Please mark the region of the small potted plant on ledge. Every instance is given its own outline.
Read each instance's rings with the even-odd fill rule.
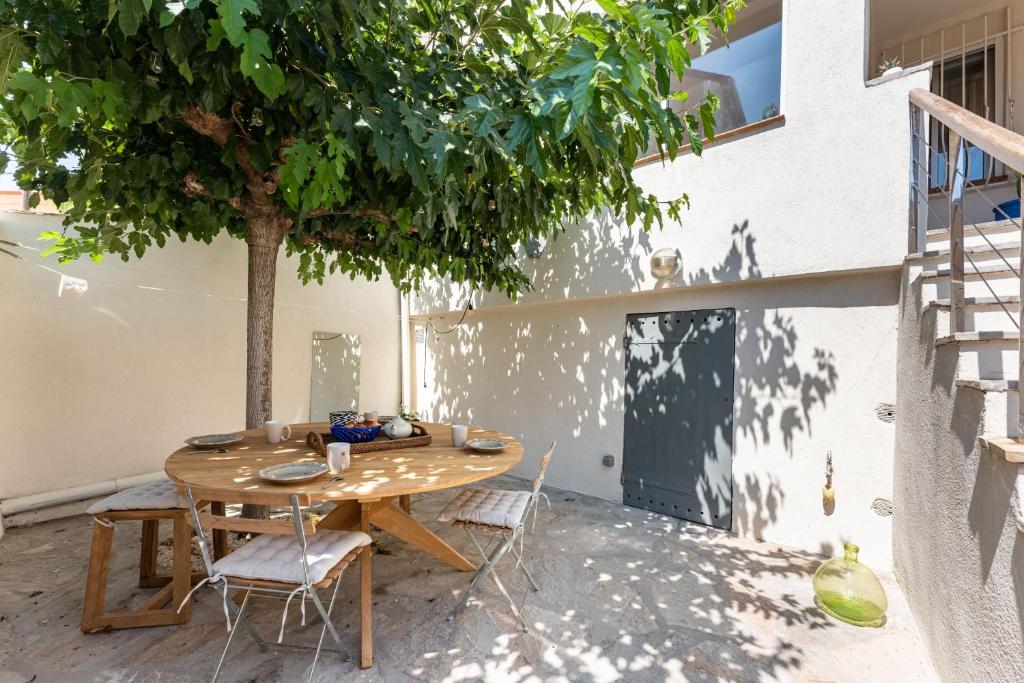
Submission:
[[[879,76],[882,77],[890,75],[902,71],[901,60],[897,57],[890,57],[888,58],[884,58],[879,65]]]
[[[1017,198],[999,204],[993,210],[995,220],[1004,220],[1021,217],[1021,202],[1022,176],[1021,172],[1014,172],[1016,188]]]

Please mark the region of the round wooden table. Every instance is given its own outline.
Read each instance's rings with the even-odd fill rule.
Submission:
[[[188,485],[196,499],[227,502],[281,505],[292,495],[298,495],[302,505],[323,501],[335,502],[335,508],[316,524],[318,528],[346,530],[380,528],[462,571],[473,571],[476,566],[410,515],[409,498],[411,494],[440,490],[477,482],[506,472],[520,462],[523,454],[522,445],[511,436],[475,427],[469,429],[469,438],[499,438],[509,442],[509,448],[498,454],[483,454],[452,446],[450,424],[420,423],[433,438],[429,446],[352,454],[351,467],[340,474],[344,480],[326,486],[335,475],[327,473],[307,483],[282,485],[263,481],[257,476],[260,470],[271,465],[292,462],[325,460],[306,445],[308,431],[329,432],[328,423],[292,424],[292,439],[268,445],[264,429],[241,431],[244,440],[230,446],[227,453],[183,447],[169,456],[165,464],[166,474],[182,489]]]

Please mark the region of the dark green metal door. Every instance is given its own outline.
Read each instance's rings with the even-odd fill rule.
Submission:
[[[732,468],[735,331],[735,309],[708,309],[702,310],[627,315],[625,339],[626,357],[625,415],[622,481],[625,504],[728,530],[732,524]]]

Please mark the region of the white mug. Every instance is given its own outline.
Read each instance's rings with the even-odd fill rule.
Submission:
[[[468,425],[460,425],[456,424],[451,426],[452,444],[456,448],[464,446],[468,437]]]
[[[273,444],[279,443],[283,440],[288,440],[291,436],[291,429],[289,425],[281,421],[270,420],[265,423],[266,433],[268,443]]]
[[[328,466],[332,474],[337,474],[349,468],[351,463],[350,444],[343,442],[332,442],[327,445],[327,456]]]

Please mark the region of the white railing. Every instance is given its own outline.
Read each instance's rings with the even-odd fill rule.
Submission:
[[[1012,61],[1015,40],[1024,40],[1024,23],[1014,16],[1009,5],[989,9],[966,19],[954,21],[943,26],[926,29],[888,42],[873,51],[871,65],[874,74],[878,73],[882,65],[897,60],[904,69],[929,62],[933,63],[933,84],[939,94],[962,106],[967,107],[981,114],[983,118],[1015,131],[1014,108],[1014,67],[1021,68]],[[981,68],[982,100],[969,106],[968,63]],[[946,77],[955,78],[959,85],[954,81],[948,89]]]
[[[910,204],[908,248],[911,253],[924,253],[929,217],[929,188],[938,188],[948,202],[948,225],[940,226],[949,230],[950,260],[949,274],[950,294],[950,336],[965,330],[965,305],[964,286],[965,264],[970,264],[973,274],[978,276],[1018,330],[1018,389],[1024,376],[1024,335],[1020,335],[1021,314],[1024,309],[1024,279],[1020,275],[1024,264],[1024,253],[1020,253],[1016,268],[1006,257],[1001,248],[992,242],[982,224],[975,225],[976,231],[1021,283],[1016,314],[1012,313],[1005,297],[1000,297],[964,246],[964,199],[966,191],[974,191],[986,202],[996,208],[978,183],[973,181],[969,160],[978,156],[970,154],[973,147],[1003,164],[1011,175],[1024,171],[1024,137],[983,118],[927,90],[916,88],[909,93],[911,140]],[[929,155],[946,159],[948,165],[940,181],[932,177],[933,164],[929,163]],[[1024,440],[1024,401],[1020,400],[1018,442]],[[1024,242],[1021,219],[1007,217],[1015,226],[1022,246]]]

